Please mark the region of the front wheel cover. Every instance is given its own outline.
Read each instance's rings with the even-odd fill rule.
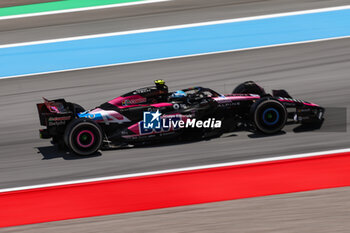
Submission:
[[[266,134],[273,134],[278,132],[283,129],[286,123],[287,119],[287,113],[285,108],[283,104],[273,99],[269,99],[259,103],[254,112],[254,122],[257,129],[262,132]]]
[[[83,155],[84,156],[94,154],[101,147],[102,141],[102,131],[100,127],[96,123],[88,121],[78,121],[76,122],[72,122],[73,124],[68,127],[66,133],[65,137],[65,141],[68,147],[75,153],[79,155]]]

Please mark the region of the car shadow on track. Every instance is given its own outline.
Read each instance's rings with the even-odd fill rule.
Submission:
[[[308,124],[304,125],[300,125],[294,128],[293,131],[296,133],[300,133],[304,132],[320,130],[323,124],[323,122],[318,122],[320,123]]]
[[[62,158],[65,160],[70,160],[83,159],[101,156],[102,154],[99,152],[96,153],[92,155],[86,156],[79,156],[74,154],[67,151],[61,150],[56,146],[46,146],[44,147],[36,147],[37,151],[38,149],[38,154],[40,154],[43,156],[42,160],[47,160],[51,159]]]
[[[258,138],[271,137],[278,136],[286,134],[286,132],[285,131],[281,131],[273,134],[265,134],[257,132],[255,132],[251,134],[248,135],[249,138]]]
[[[168,140],[161,140],[142,143],[139,143],[131,146],[131,145],[122,146],[117,148],[104,149],[101,151],[116,150],[121,150],[137,148],[143,148],[162,147],[166,147],[170,146],[181,145],[194,144],[199,142],[208,141],[222,137],[233,137],[237,136],[237,134],[230,132],[231,133],[219,134],[211,135],[207,135],[207,137],[203,138],[199,138],[195,137],[193,138],[189,137],[183,138],[175,138]]]
[[[59,147],[55,145],[40,147],[35,147],[38,151],[37,153],[42,155],[42,160],[48,160],[52,159],[63,158],[64,160],[68,160],[85,159],[90,158],[97,157],[102,155],[103,151],[116,150],[124,150],[136,148],[159,147],[173,146],[173,145],[197,143],[198,142],[206,140],[210,140],[214,138],[213,136],[212,138],[208,138],[200,140],[189,140],[185,141],[181,140],[161,141],[155,141],[146,143],[142,143],[131,146],[129,145],[122,146],[114,148],[108,148],[101,149],[102,153],[100,152],[96,152],[95,154],[87,156],[80,156],[70,152],[63,149],[57,148]]]

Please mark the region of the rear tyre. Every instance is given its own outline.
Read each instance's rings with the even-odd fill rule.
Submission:
[[[252,105],[251,111],[252,119],[257,130],[265,134],[273,134],[278,132],[283,129],[286,123],[287,119],[287,113],[286,109],[283,104],[278,101],[274,99],[268,99],[266,98],[259,101]]]
[[[64,139],[66,146],[76,154],[83,156],[85,156],[93,154],[99,150],[101,146],[102,142],[102,130],[100,126],[94,122],[90,120],[86,119],[74,119],[67,127],[64,135]]]

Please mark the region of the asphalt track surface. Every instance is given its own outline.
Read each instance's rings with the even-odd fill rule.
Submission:
[[[131,213],[54,222],[5,228],[0,232],[7,233],[19,232],[32,233],[60,232],[77,233],[112,232],[135,233],[173,233],[177,232],[220,233],[224,232],[267,233],[330,233],[347,233],[350,226],[348,219],[350,212],[350,187],[330,189],[271,196],[203,204]]]
[[[295,97],[316,102],[325,107],[349,107],[350,39],[330,41],[246,51],[136,64],[53,74],[0,80],[0,106],[1,110],[0,125],[0,188],[6,188],[62,181],[150,171],[285,155],[333,149],[349,148],[350,134],[345,132],[331,132],[339,130],[339,123],[331,120],[326,123],[326,130],[295,133],[292,127],[287,127],[285,134],[275,136],[265,137],[244,132],[233,133],[207,141],[188,143],[171,143],[128,149],[104,151],[98,156],[82,158],[60,152],[50,145],[49,140],[39,140],[38,133],[39,124],[35,104],[41,101],[41,97],[54,98],[64,97],[69,101],[78,103],[87,108],[91,108],[135,88],[150,85],[154,79],[164,78],[171,90],[198,85],[209,87],[224,93],[230,93],[235,85],[247,80],[255,80],[268,90],[286,88]],[[0,21],[0,40],[2,44],[51,38],[134,29],[239,17],[341,5],[347,1],[332,1],[314,2],[264,1],[238,2],[223,1],[176,1],[147,5],[105,10],[98,13],[87,12],[21,19]]]

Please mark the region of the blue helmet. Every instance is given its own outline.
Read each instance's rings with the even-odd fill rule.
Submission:
[[[183,98],[187,96],[187,95],[184,91],[180,90],[179,90],[175,92],[171,95],[171,98]]]

